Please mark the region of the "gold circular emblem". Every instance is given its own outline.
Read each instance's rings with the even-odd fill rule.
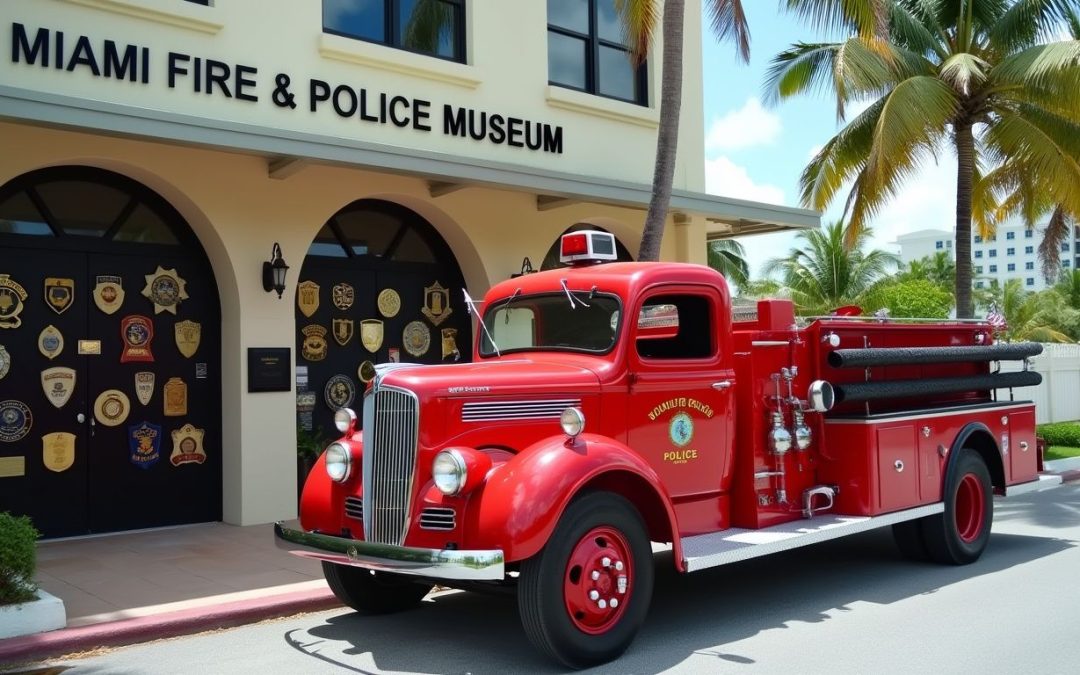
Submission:
[[[94,405],[95,417],[99,423],[110,427],[119,425],[127,419],[130,408],[130,402],[127,396],[120,390],[104,390],[97,398]]]
[[[419,357],[427,352],[430,346],[431,336],[430,330],[424,322],[420,321],[412,321],[405,326],[403,333],[403,346],[407,352],[413,356]]]
[[[365,360],[358,368],[358,379],[362,382],[366,383],[374,379],[376,372],[374,364],[370,360]]]
[[[401,305],[401,300],[399,295],[393,288],[387,288],[380,292],[377,299],[377,305],[380,312],[385,318],[391,318],[395,316],[399,313]]]

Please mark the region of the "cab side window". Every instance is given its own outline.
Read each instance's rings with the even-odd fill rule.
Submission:
[[[646,359],[698,359],[711,357],[715,351],[711,306],[706,297],[694,295],[664,295],[649,298],[639,314],[636,346],[639,356]],[[654,330],[664,334],[660,337],[648,336],[649,332]],[[653,328],[657,323],[667,324],[669,329]],[[670,328],[671,322],[675,324],[673,336]],[[672,314],[677,318],[673,322],[670,318]]]

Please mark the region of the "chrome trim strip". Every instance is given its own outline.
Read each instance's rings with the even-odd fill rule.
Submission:
[[[375,570],[440,579],[463,580],[503,580],[505,575],[503,550],[445,550],[405,547],[373,543],[294,529],[280,521],[274,524],[275,543],[277,547],[300,557]]]
[[[414,393],[406,389],[382,385],[380,375],[373,383],[364,399],[363,508],[365,539],[382,544],[402,545],[409,529],[418,450],[419,416],[419,401]]]
[[[461,416],[462,422],[494,421],[524,419],[558,419],[567,407],[581,407],[581,398],[573,399],[525,400],[495,401],[478,401],[468,402],[463,405]]]
[[[752,341],[750,346],[757,347],[767,347],[784,346],[788,346],[792,343],[788,341],[772,341],[761,340],[757,341]]]
[[[1063,479],[1061,475],[1055,474],[1040,474],[1035,480],[1006,487],[1004,497],[1011,497],[1028,493],[1050,489],[1057,487],[1063,484]]]
[[[1002,405],[995,402],[991,402],[983,406],[968,406],[940,412],[894,416],[887,414],[865,418],[850,419],[842,418],[825,418],[826,425],[860,425],[886,423],[901,421],[919,420],[953,416],[963,414],[994,412],[1013,410],[1030,407],[1034,404],[1030,401],[1012,404]]]

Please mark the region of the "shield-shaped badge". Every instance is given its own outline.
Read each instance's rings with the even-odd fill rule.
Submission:
[[[122,284],[122,277],[114,275],[102,275],[96,277],[96,285],[92,293],[96,306],[103,312],[110,315],[116,312],[123,304],[125,293]]]
[[[57,408],[62,408],[69,400],[75,387],[76,373],[75,369],[64,367],[54,367],[42,371],[40,376],[42,386],[46,399]]]
[[[106,426],[112,427],[117,426],[126,420],[130,411],[130,400],[121,390],[112,389],[103,391],[95,400],[94,411],[97,422]]]
[[[18,328],[22,323],[19,315],[23,309],[28,294],[19,283],[10,278],[8,274],[0,274],[0,328]]]
[[[345,375],[339,374],[331,377],[326,384],[324,391],[324,396],[326,404],[333,410],[338,410],[351,405],[355,397],[356,391],[356,387],[352,379]]]
[[[450,306],[449,290],[443,287],[437,280],[433,286],[425,287],[425,296],[424,306],[421,311],[430,320],[433,325],[438,326],[453,312]]]
[[[38,342],[39,352],[51,360],[57,356],[62,352],[64,345],[64,340],[62,335],[55,326],[49,325],[43,329],[39,335]]]
[[[146,316],[138,315],[130,315],[121,319],[121,335],[124,345],[120,359],[121,363],[132,362],[153,362],[154,358],[151,349],[151,344],[154,334],[152,320]]]
[[[58,314],[61,314],[69,308],[73,302],[74,298],[74,280],[69,278],[54,278],[50,277],[44,279],[45,297],[46,301],[49,307]]]
[[[452,356],[456,360],[460,358],[460,353],[457,347],[456,340],[457,332],[457,328],[443,328],[441,331],[441,344],[442,358],[445,359]]]
[[[3,345],[0,345],[0,379],[2,379],[8,374],[11,363],[11,358],[9,353]]]
[[[134,374],[136,397],[143,406],[148,405],[152,397],[155,385],[155,373],[148,371],[141,371]]]
[[[206,453],[202,446],[205,430],[196,428],[189,423],[178,429],[172,431],[173,449],[169,459],[170,463],[174,466],[191,463],[202,464],[208,459]]]
[[[62,432],[56,432],[42,436],[42,444],[43,462],[46,468],[55,472],[62,472],[68,469],[73,465],[75,457],[75,446],[76,436],[70,433]]]
[[[340,283],[332,286],[332,299],[334,306],[341,310],[346,310],[352,307],[354,300],[354,288],[350,285],[346,283]]]
[[[185,320],[176,323],[174,327],[175,339],[178,349],[183,356],[190,359],[196,353],[200,343],[201,337],[201,324],[190,320]]]
[[[305,317],[311,318],[317,310],[320,304],[319,295],[320,286],[311,280],[300,282],[297,286],[297,299],[298,307]]]
[[[128,429],[129,446],[130,452],[129,459],[136,466],[143,469],[149,469],[160,460],[161,427],[145,421],[137,425],[131,425]]]
[[[187,414],[187,385],[180,377],[173,377],[168,380],[163,387],[164,397],[164,416],[183,416]]]
[[[186,288],[186,281],[179,276],[175,268],[171,269],[165,269],[158,265],[154,273],[144,275],[146,284],[141,294],[150,299],[154,306],[155,314],[166,311],[176,315],[176,308],[179,302],[189,298]]]
[[[384,323],[380,320],[370,319],[360,321],[361,327],[361,341],[363,345],[369,352],[374,353],[380,348],[383,342],[384,334]]]
[[[301,331],[305,337],[303,342],[301,351],[303,358],[309,361],[320,361],[326,358],[328,344],[325,339],[326,331],[325,327],[316,324],[312,324],[304,327]]]
[[[342,346],[346,345],[352,338],[354,331],[354,321],[350,319],[332,319],[332,330],[335,341]]]

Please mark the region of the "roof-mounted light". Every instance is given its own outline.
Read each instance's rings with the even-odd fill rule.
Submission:
[[[614,235],[605,232],[586,230],[563,235],[560,244],[560,260],[564,263],[592,263],[617,260],[617,255]]]

